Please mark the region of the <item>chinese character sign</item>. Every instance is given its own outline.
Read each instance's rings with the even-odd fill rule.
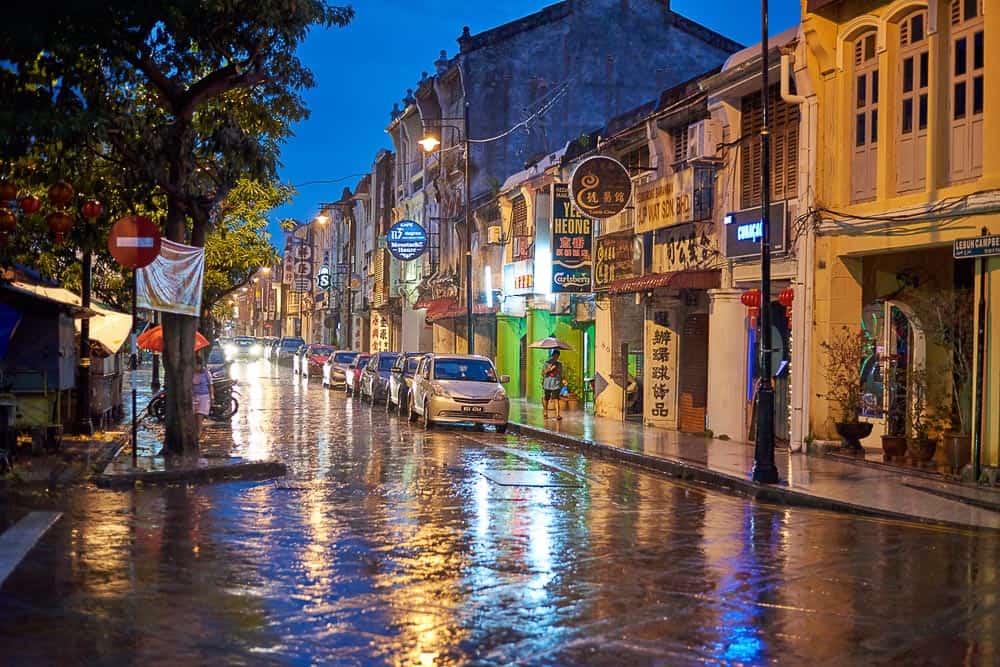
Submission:
[[[595,250],[593,288],[595,292],[606,290],[614,281],[633,277],[637,275],[635,264],[635,241],[631,232],[598,237],[595,241]]]
[[[661,229],[655,232],[653,254],[653,272],[671,272],[695,269],[717,268],[722,263],[714,223],[690,223]]]
[[[551,244],[553,264],[552,277],[552,292],[591,292],[592,250],[592,220],[581,213],[572,203],[566,185],[558,184],[554,186]]]
[[[670,327],[671,323],[668,311],[656,311],[652,319],[645,320],[645,344],[646,354],[644,391],[645,421],[652,425],[673,428],[677,427],[677,415],[678,333]]]
[[[605,156],[593,156],[582,161],[574,171],[571,181],[571,194],[578,210],[588,217],[602,219],[616,215],[626,208],[632,195],[632,182],[628,171],[618,160]]]

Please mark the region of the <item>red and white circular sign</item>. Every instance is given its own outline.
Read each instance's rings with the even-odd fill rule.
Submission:
[[[159,254],[161,243],[161,235],[157,226],[148,218],[143,216],[131,215],[119,219],[112,227],[108,241],[108,247],[111,254],[123,267],[135,269],[142,268],[153,262]]]

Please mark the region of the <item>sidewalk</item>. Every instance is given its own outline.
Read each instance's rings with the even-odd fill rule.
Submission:
[[[642,426],[636,423],[597,417],[577,411],[564,413],[562,421],[543,420],[541,406],[512,399],[510,418],[512,429],[523,434],[589,450],[606,457],[624,461],[766,501],[954,527],[1000,530],[1000,492],[930,479],[926,476],[842,461],[829,457],[777,450],[776,462],[781,478],[779,485],[760,485],[749,480],[754,456],[752,445]]]

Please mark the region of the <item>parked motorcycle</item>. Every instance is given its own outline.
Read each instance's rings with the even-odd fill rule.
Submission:
[[[237,413],[239,408],[238,393],[235,388],[237,384],[235,380],[227,379],[213,379],[213,401],[210,407],[209,419],[216,421],[223,421],[229,419]],[[166,416],[166,400],[167,392],[165,388],[154,395],[147,406],[146,412],[150,417],[159,422],[164,421]]]

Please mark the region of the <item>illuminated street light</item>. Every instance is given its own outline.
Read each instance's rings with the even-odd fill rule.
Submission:
[[[428,135],[418,141],[418,143],[425,152],[430,153],[434,151],[439,147],[441,143],[439,139],[432,135]]]
[[[320,213],[315,217],[315,221],[321,225],[325,225],[329,222],[330,218],[325,213]]]

